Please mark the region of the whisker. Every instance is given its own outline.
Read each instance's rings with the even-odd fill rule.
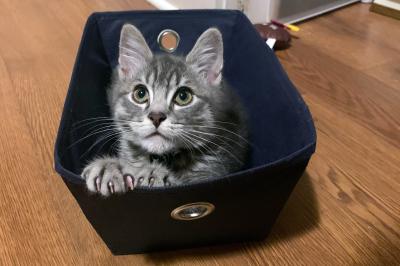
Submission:
[[[203,155],[203,159],[209,164],[211,164],[211,161],[205,158],[208,156],[203,152],[202,148],[206,149],[206,151],[212,154],[217,161],[217,163],[223,167],[225,172],[226,172],[226,170],[225,166],[219,157],[216,152],[214,152],[211,148],[206,145],[202,146],[198,146],[200,147],[194,149],[197,149]],[[186,138],[190,143],[191,141],[191,140],[189,136],[184,135],[184,132],[182,132],[182,137]],[[218,173],[214,171],[211,171],[216,175],[218,175]]]
[[[237,144],[238,146],[245,147],[246,145],[242,143],[240,143],[226,136],[218,134],[213,133],[205,132],[200,131],[191,129],[187,129],[187,131],[201,134],[211,136],[213,136],[218,138],[222,138],[232,142],[233,144]],[[220,140],[225,144],[230,145],[230,144],[223,140]]]
[[[115,139],[117,140],[114,142],[114,143],[120,139],[120,134],[122,133],[118,132],[117,134],[112,135],[108,137],[108,141],[107,139],[100,147],[99,150],[101,150],[106,144],[107,143],[112,140]]]
[[[214,145],[219,148],[223,150],[233,157],[232,158],[236,159],[235,160],[241,164],[242,164],[242,161],[240,160],[228,150],[221,146],[211,141],[194,134],[193,133],[185,132],[186,133],[195,138],[198,138],[203,140]]]
[[[240,135],[232,131],[222,127],[216,126],[198,125],[184,125],[187,127],[196,127],[210,129],[218,129],[229,133],[241,139],[250,145],[254,145],[247,140],[247,139]]]
[[[92,117],[94,118],[90,118],[78,121],[72,124],[72,127],[79,126],[77,125],[82,125],[83,122],[83,125],[99,122],[103,122],[107,121],[114,122],[132,122],[128,120],[126,120],[118,119],[110,117]]]
[[[72,144],[67,147],[67,149],[68,149],[75,145],[92,136],[98,134],[109,131],[116,130],[111,128],[108,128],[103,130],[99,130],[96,132],[92,132],[92,133],[85,136],[72,143]]]
[[[77,121],[72,124],[72,125],[76,125],[79,124],[83,122],[95,120],[111,119],[113,118],[110,117],[101,116],[99,117],[93,117]]]
[[[109,151],[110,152],[114,152],[118,154],[120,151],[120,147],[118,145],[121,139],[119,138],[117,138],[111,145]]]
[[[238,124],[230,122],[222,121],[214,120],[210,120],[212,121],[208,121],[206,122],[215,123],[226,124],[235,126],[239,126]]]
[[[111,117],[93,117],[89,118],[74,122],[72,125],[73,126],[78,125],[84,122],[88,122],[105,121],[114,121],[127,122],[131,122],[130,120],[120,119],[115,118]]]
[[[113,128],[118,129],[116,125],[107,123],[108,124],[99,124],[91,127],[83,132],[82,135],[86,135],[87,133],[92,132],[94,133],[95,132],[98,130],[110,128]]]
[[[107,140],[106,142],[102,144],[102,146],[98,149],[101,150],[102,148],[109,140],[119,136],[119,132],[113,132],[101,137],[92,144],[80,157],[81,158],[83,157],[89,152],[98,144],[103,141]]]

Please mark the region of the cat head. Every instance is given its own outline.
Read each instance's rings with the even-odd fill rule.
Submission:
[[[139,30],[132,25],[127,24],[122,27],[120,38],[117,73],[110,92],[110,99],[111,107],[115,121],[122,132],[122,137],[150,153],[161,154],[205,144],[208,137],[206,133],[213,125],[219,100],[223,95],[221,88],[223,61],[223,43],[221,33],[215,28],[208,29],[200,36],[192,49],[186,57],[179,57],[171,55],[154,55]]]

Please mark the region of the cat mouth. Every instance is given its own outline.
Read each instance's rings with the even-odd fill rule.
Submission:
[[[165,139],[167,139],[164,135],[157,131],[156,131],[152,133],[145,137],[147,138],[156,137],[156,136],[161,137]]]

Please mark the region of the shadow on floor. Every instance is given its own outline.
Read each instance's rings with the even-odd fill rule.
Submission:
[[[280,214],[269,236],[266,240],[270,246],[277,241],[285,239],[289,239],[306,233],[314,228],[318,225],[320,219],[319,214],[319,208],[312,182],[310,177],[306,171],[299,181],[286,204]]]
[[[204,257],[205,259],[210,256],[216,258],[224,256],[228,254],[234,255],[238,253],[246,252],[252,249],[265,248],[271,247],[275,243],[285,239],[289,239],[306,233],[316,227],[319,222],[319,209],[312,183],[309,175],[306,171],[299,181],[278,218],[267,239],[263,241],[257,242],[241,243],[226,245],[173,251],[145,254],[146,258],[149,262],[157,264],[166,263],[176,263],[187,260],[193,259],[193,257]]]

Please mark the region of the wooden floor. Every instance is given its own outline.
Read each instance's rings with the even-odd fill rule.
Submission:
[[[154,254],[114,257],[89,224],[60,178],[53,170],[53,145],[66,91],[85,20],[92,11],[153,8],[143,1],[118,0],[34,1],[14,1],[0,0],[0,153],[2,157],[0,164],[0,264],[32,264],[139,265],[151,264],[244,265],[286,264],[319,265],[391,265],[400,263],[400,22],[368,11],[369,5],[357,4],[303,23],[290,49],[277,53],[294,84],[299,88],[314,117],[318,133],[318,147],[306,173],[296,187],[268,239],[263,242]]]

